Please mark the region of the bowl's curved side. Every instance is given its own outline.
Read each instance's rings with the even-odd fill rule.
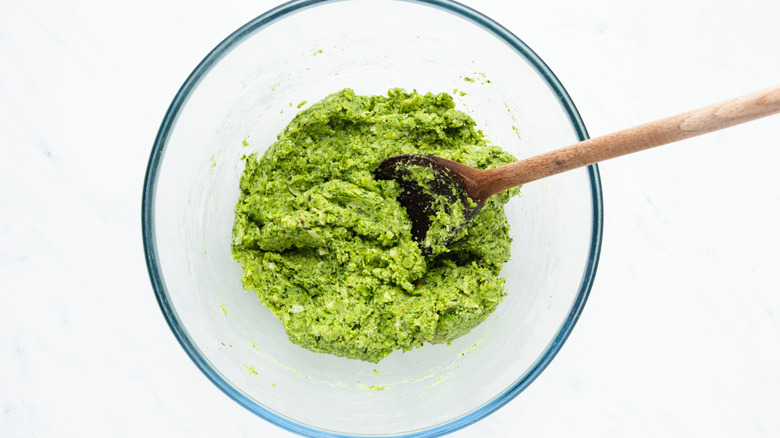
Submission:
[[[584,307],[595,279],[601,249],[603,230],[603,199],[599,167],[595,164],[587,167],[591,184],[593,216],[592,238],[589,250],[587,265],[582,278],[579,291],[566,320],[546,352],[523,377],[519,379],[515,385],[490,403],[475,411],[448,424],[429,430],[423,435],[415,435],[430,437],[440,436],[453,432],[482,419],[504,406],[531,384],[546,368],[559,351],[571,333]],[[497,22],[473,9],[450,0],[421,0],[420,2],[438,7],[473,21],[503,41],[524,57],[536,70],[556,95],[569,118],[576,134],[580,141],[589,139],[588,132],[574,103],[562,84],[552,71],[536,53],[518,37]]]
[[[262,418],[289,431],[306,436],[343,437],[348,435],[336,434],[303,426],[267,410],[255,403],[227,382],[199,352],[172,305],[160,267],[156,243],[154,211],[156,184],[169,136],[173,129],[180,111],[197,85],[216,63],[244,40],[272,23],[306,8],[339,0],[293,0],[262,14],[231,34],[208,54],[187,79],[177,93],[167,111],[157,134],[150,156],[144,182],[142,202],[142,235],[148,273],[159,305],[170,328],[186,353],[209,380],[236,402]],[[532,383],[549,364],[569,336],[581,313],[590,292],[598,265],[603,231],[603,198],[598,167],[593,165],[588,168],[591,186],[593,215],[592,235],[587,262],[578,293],[566,319],[549,347],[531,368],[511,387],[481,408],[441,426],[404,435],[408,437],[433,437],[447,434],[480,420],[505,405]],[[435,7],[468,20],[488,31],[523,57],[538,73],[556,96],[567,115],[578,138],[585,141],[588,137],[585,126],[573,102],[561,83],[541,58],[516,36],[495,21],[468,7],[450,0],[401,0]]]
[[[211,51],[195,68],[178,91],[166,112],[155,139],[145,174],[142,198],[142,235],[147,269],[159,307],[164,315],[168,325],[185,352],[206,377],[229,397],[242,406],[262,418],[287,430],[302,435],[338,436],[307,428],[258,406],[228,383],[209,363],[207,359],[201,355],[171,304],[159,263],[154,222],[154,207],[156,182],[159,176],[159,170],[169,136],[174,127],[180,111],[197,85],[214,65],[242,41],[272,23],[290,14],[329,0],[292,0],[260,15],[231,34]]]

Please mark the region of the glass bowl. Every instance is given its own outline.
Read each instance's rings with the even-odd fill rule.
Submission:
[[[263,152],[302,107],[348,86],[358,94],[385,94],[390,87],[453,93],[458,108],[471,115],[488,139],[518,157],[526,157],[587,138],[586,130],[570,98],[548,67],[520,40],[491,19],[452,1],[300,1],[284,4],[250,21],[217,46],[196,68],[175,97],[163,121],[151,153],[143,194],[143,236],[149,275],[164,316],[183,348],[205,375],[228,396],[257,415],[292,432],[314,436],[438,436],[471,424],[503,406],[530,384],[551,361],[571,331],[585,303],[596,269],[602,230],[602,206],[598,169],[592,166],[529,184],[506,207],[513,239],[511,260],[503,269],[509,296],[482,325],[448,345],[430,345],[408,352],[396,352],[376,365],[312,352],[291,344],[276,317],[240,284],[241,268],[230,256],[231,230],[244,154]]]

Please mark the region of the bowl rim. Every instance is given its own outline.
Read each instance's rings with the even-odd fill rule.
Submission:
[[[164,117],[153,144],[144,180],[142,202],[142,237],[148,274],[159,306],[169,327],[188,356],[208,379],[231,399],[258,416],[281,428],[300,435],[318,437],[353,437],[364,436],[335,433],[303,425],[281,416],[255,403],[221,376],[196,347],[171,303],[158,260],[154,214],[154,205],[159,168],[168,140],[180,111],[197,85],[216,63],[240,43],[269,25],[304,9],[319,5],[348,0],[291,0],[256,17],[232,33],[213,49],[196,67],[177,92]],[[587,166],[591,185],[593,216],[592,235],[588,258],[577,296],[566,319],[551,343],[530,369],[510,387],[476,410],[432,428],[391,436],[396,437],[438,437],[455,431],[483,419],[512,400],[535,380],[558,353],[575,326],[590,293],[599,261],[603,230],[603,198],[598,165]],[[589,138],[584,124],[572,100],[556,76],[534,51],[506,28],[474,9],[451,0],[395,0],[431,6],[465,19],[489,32],[512,48],[532,66],[555,94],[568,117],[576,134],[581,141]]]

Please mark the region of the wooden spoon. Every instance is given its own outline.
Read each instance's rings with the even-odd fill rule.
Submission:
[[[403,189],[398,199],[405,208],[412,222],[412,235],[419,243],[424,241],[431,223],[431,215],[436,213],[434,198],[408,177],[407,166],[423,166],[432,169],[436,179],[429,186],[429,191],[453,201],[460,200],[463,205],[466,222],[473,218],[489,197],[504,190],[563,172],[620,156],[700,135],[780,112],[780,85],[716,104],[591,139],[493,169],[479,170],[454,161],[432,156],[418,155],[401,155],[388,158],[381,163],[374,174],[379,179],[395,179]],[[450,240],[461,230],[453,230]]]

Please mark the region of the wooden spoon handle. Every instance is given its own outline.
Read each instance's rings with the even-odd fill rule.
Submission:
[[[723,102],[587,140],[533,157],[483,172],[481,176],[482,196],[489,196],[512,187],[583,166],[703,134],[780,112],[780,85]]]

